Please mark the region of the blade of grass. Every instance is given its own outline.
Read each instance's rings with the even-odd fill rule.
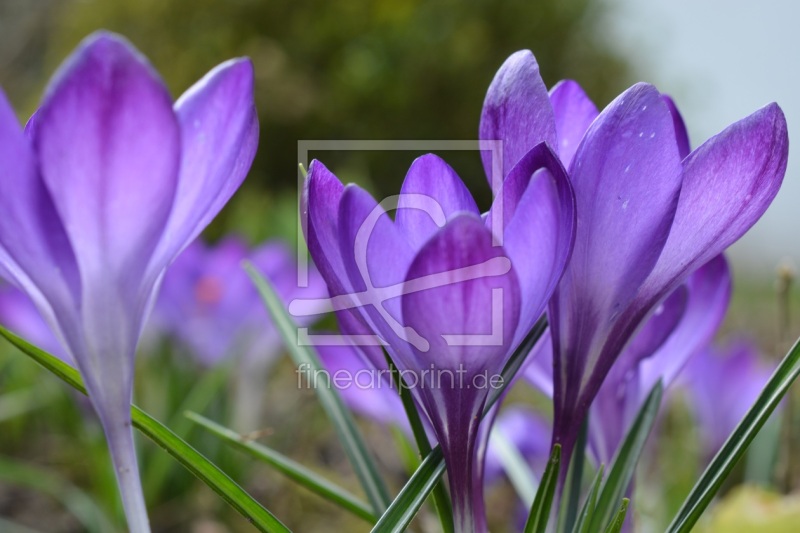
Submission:
[[[431,453],[431,446],[417,407],[410,390],[407,386],[401,374],[396,368],[388,353],[385,354],[390,373],[393,377],[394,384],[398,391],[418,448],[420,458],[424,457]],[[454,533],[454,526],[452,505],[443,483],[437,482],[433,489],[433,500],[435,509],[444,533]]]
[[[624,498],[616,514],[613,519],[605,530],[605,533],[620,533],[624,523],[626,517],[627,511],[630,501],[628,498]]]
[[[395,533],[405,531],[423,503],[443,474],[445,469],[441,448],[437,445],[422,462],[417,470],[402,489],[385,513],[381,517],[376,525],[372,528],[372,533],[385,532]]]
[[[169,419],[169,426],[175,433],[183,438],[187,439],[194,425],[182,414],[188,410],[204,410],[227,380],[229,369],[227,365],[222,365],[217,368],[204,374],[189,392],[180,406],[176,414]],[[168,455],[162,454],[156,454],[146,467],[144,479],[146,494],[151,495],[158,495],[174,466]]]
[[[491,389],[489,393],[483,413],[484,417],[499,399],[500,399],[506,388],[511,383],[538,341],[547,329],[547,322],[546,315],[543,315],[535,324],[509,359],[501,372],[502,380],[502,384],[500,387]]]
[[[444,471],[445,467],[441,449],[438,444],[424,459],[419,469],[415,472],[383,515],[373,530],[373,533],[395,533],[406,529]],[[501,374],[503,378],[500,387],[491,391],[483,411],[483,417],[487,414],[502,395],[506,388],[513,382],[514,378],[534,346],[546,329],[547,325],[546,318],[542,317],[534,326],[508,361]],[[435,460],[436,464],[430,465],[431,461]]]
[[[585,459],[585,453],[588,436],[588,416],[581,427],[568,469],[565,486],[563,492],[566,496],[566,500],[562,502],[558,518],[557,531],[561,533],[572,531],[575,523],[578,510]]]
[[[490,445],[496,452],[503,468],[517,494],[527,507],[532,504],[536,495],[537,489],[537,479],[529,465],[516,446],[500,431],[490,433]]]
[[[656,418],[662,397],[663,387],[660,379],[644,402],[613,459],[606,479],[601,488],[596,508],[591,523],[590,531],[602,531],[605,525],[611,522],[619,508],[619,504],[633,477],[640,456]]]
[[[388,506],[390,499],[384,483],[357,427],[351,413],[345,406],[335,387],[315,387],[315,391],[320,402],[331,421],[360,482],[375,513],[382,514]],[[290,355],[299,369],[307,368],[311,373],[324,370],[315,351],[310,346],[300,346],[297,340],[297,328],[281,300],[270,283],[248,262],[244,262],[243,266],[259,292],[276,328],[279,332]]]
[[[603,481],[605,466],[601,464],[590,486],[589,491],[585,500],[577,521],[573,529],[573,533],[589,533],[589,529],[597,504],[597,500],[600,486]]]
[[[270,465],[276,470],[311,491],[372,524],[376,522],[377,518],[372,512],[368,505],[347,491],[310,470],[301,464],[262,444],[253,442],[236,432],[193,412],[185,412],[186,418],[202,427],[221,439],[226,443],[258,460]]]
[[[133,426],[171,455],[188,470],[206,484],[249,521],[260,531],[272,533],[290,533],[289,529],[216,466],[165,426],[137,407],[132,404],[131,411]],[[63,381],[85,395],[86,393],[82,379],[77,371],[57,358],[32,345],[1,326],[0,334],[20,350]]]
[[[553,448],[552,452],[535,497],[524,529],[524,533],[544,533],[547,529],[548,522],[551,512],[552,504],[558,483],[558,477],[560,469],[561,449],[561,445],[557,444]]]
[[[706,469],[687,497],[668,529],[668,533],[681,533],[690,531],[712,500],[728,475],[745,452],[752,441],[769,418],[800,373],[800,338],[782,361],[765,386],[758,398]]]

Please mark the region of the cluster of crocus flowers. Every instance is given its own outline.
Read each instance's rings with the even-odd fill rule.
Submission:
[[[489,87],[480,123],[480,140],[501,145],[500,158],[484,149],[481,157],[496,199],[490,211],[482,217],[455,172],[433,155],[415,161],[401,189],[394,222],[385,212],[387,202],[378,203],[357,186],[345,187],[317,161],[310,168],[303,203],[306,236],[311,254],[329,285],[344,333],[375,333],[400,370],[466,370],[468,378],[482,371],[497,372],[548,304],[553,372],[554,423],[553,442],[563,446],[566,465],[578,433],[597,395],[615,397],[601,388],[618,359],[620,380],[646,388],[656,376],[672,375],[681,367],[654,355],[660,350],[692,349],[705,325],[692,329],[693,305],[682,285],[696,270],[725,268],[723,259],[714,259],[757,221],[775,196],[785,173],[788,144],[785,120],[779,107],[773,103],[739,121],[691,152],[684,125],[673,102],[651,85],[639,83],[623,93],[600,112],[575,81],[560,82],[548,93],[532,53],[525,51],[510,56]],[[482,503],[477,490],[481,468],[474,462],[485,390],[423,382],[412,388],[444,450],[454,502],[455,521],[460,531],[484,530]],[[716,272],[721,306],[726,305],[725,273]],[[497,344],[469,335],[500,331]],[[685,346],[669,346],[665,340],[672,335]],[[717,314],[711,313],[707,330],[715,330]],[[615,428],[623,427],[628,415],[623,413]],[[643,375],[632,381],[630,368]],[[664,368],[648,368],[656,360]]]
[[[27,293],[79,369],[107,437],[130,531],[149,532],[149,524],[139,479],[130,416],[135,351],[139,336],[166,267],[207,225],[243,181],[256,151],[258,127],[253,98],[253,69],[248,59],[232,60],[215,68],[174,103],[161,79],[145,59],[126,40],[112,34],[100,33],[88,37],[62,66],[50,82],[40,107],[23,131],[5,98],[0,96],[0,254],[3,276]]]
[[[575,193],[578,224],[572,257],[547,309],[554,353],[554,441],[561,444],[568,459],[581,426],[611,367],[654,309],[691,274],[743,235],[761,216],[777,193],[786,169],[788,141],[785,119],[778,105],[772,104],[733,124],[691,152],[684,124],[672,101],[650,85],[640,83],[625,91],[600,112],[574,81],[561,82],[547,92],[532,54],[520,51],[507,59],[489,88],[479,131],[484,139],[503,139],[507,166],[541,141],[557,148]]]

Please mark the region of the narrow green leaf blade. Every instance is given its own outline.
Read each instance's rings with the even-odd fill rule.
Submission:
[[[578,508],[578,504],[580,497],[588,436],[588,418],[583,422],[569,465],[563,493],[566,497],[562,500],[558,518],[557,531],[560,533],[564,533],[572,530],[577,519]]]
[[[429,440],[410,390],[404,380],[401,373],[396,371],[396,368],[388,353],[384,353],[391,373],[393,377],[395,385],[398,391],[418,448],[420,458],[430,454],[431,448]],[[455,528],[453,518],[452,505],[443,483],[437,482],[433,490],[433,497],[434,505],[444,533],[454,533]]]
[[[551,512],[552,504],[558,483],[558,478],[560,469],[561,449],[560,445],[556,444],[553,449],[551,455],[535,497],[524,530],[525,533],[543,533],[546,531]]]
[[[502,386],[495,389],[490,390],[484,410],[483,414],[486,415],[494,405],[501,397],[507,386],[511,383],[538,341],[546,330],[548,325],[546,315],[543,315],[532,328],[509,359],[501,373],[502,379]]]
[[[212,489],[256,527],[260,531],[274,533],[290,533],[289,529],[216,466],[166,427],[136,406],[131,406],[132,421],[134,426],[156,444],[165,450],[187,469]],[[80,392],[86,394],[82,379],[77,371],[62,361],[32,345],[1,326],[0,334],[46,369]]]
[[[252,457],[269,465],[279,472],[313,492],[372,524],[378,520],[367,505],[349,492],[324,478],[299,463],[264,445],[250,441],[236,432],[193,412],[186,412],[185,416],[190,420],[199,425],[235,448],[246,453]]]
[[[575,533],[589,533],[589,527],[592,521],[597,504],[599,489],[604,477],[605,466],[601,464],[591,484],[583,506],[578,516],[578,519],[572,531]]]
[[[630,502],[628,498],[624,498],[617,512],[608,526],[605,530],[605,533],[620,533],[624,523],[626,516],[628,507]]]
[[[424,460],[374,527],[371,533],[395,533],[405,531],[411,522],[428,495],[439,481],[445,469],[441,448],[437,445]]]
[[[534,501],[537,490],[537,480],[529,465],[515,444],[505,435],[501,432],[493,432],[490,436],[490,445],[495,451],[505,472],[517,494],[526,505],[530,505]]]
[[[782,361],[762,391],[758,398],[706,469],[692,490],[668,528],[668,533],[681,533],[690,531],[712,500],[724,481],[787,392],[800,373],[800,338]]]
[[[601,489],[597,505],[591,524],[590,531],[601,531],[613,518],[618,511],[618,503],[622,500],[623,496],[633,477],[637,463],[656,418],[662,397],[663,387],[660,380],[649,394],[624,439],[612,462],[608,472],[608,476]]]
[[[323,407],[331,421],[360,482],[375,513],[380,515],[388,507],[390,499],[385,485],[357,427],[350,411],[346,408],[335,387],[316,387],[315,391]],[[297,366],[307,368],[312,372],[324,370],[319,358],[310,346],[300,346],[296,338],[297,328],[271,284],[248,262],[244,262],[244,268],[257,288],[276,328],[279,332],[290,355]]]

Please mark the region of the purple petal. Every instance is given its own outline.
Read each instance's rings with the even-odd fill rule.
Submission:
[[[488,90],[484,103],[480,121],[479,138],[484,141],[502,141],[502,168],[493,168],[492,159],[492,151],[482,149],[481,154],[485,171],[492,187],[493,193],[497,194],[501,181],[524,155],[535,146],[542,142],[546,142],[552,147],[556,146],[556,128],[554,120],[553,110],[547,90],[540,76],[538,64],[530,51],[524,50],[515,53],[508,58],[497,72]]]
[[[676,329],[685,315],[689,295],[685,287],[679,287],[653,314],[626,346],[609,371],[591,406],[589,437],[591,448],[598,463],[609,464],[640,408],[646,396],[658,380],[658,376],[647,389],[641,378],[643,362],[654,355],[675,333]]]
[[[722,324],[730,302],[732,286],[729,267],[724,255],[719,255],[693,273],[685,283],[688,295],[686,309],[680,322],[665,343],[649,358],[642,362],[642,388],[645,393],[653,387],[658,379],[661,379],[665,387],[672,383],[690,357],[694,354],[708,346]]]
[[[488,385],[479,386],[475,376],[484,376],[484,380],[498,373],[507,360],[519,316],[519,284],[502,247],[494,246],[492,235],[479,217],[461,215],[453,219],[422,248],[409,269],[402,302],[403,322],[428,342],[427,349],[414,349],[412,357],[395,360],[399,367],[412,369],[419,373],[433,365],[433,371],[418,376],[426,384],[415,389],[429,415],[437,437],[443,448],[453,494],[456,528],[461,531],[480,526],[484,519],[475,501],[483,495],[475,493],[475,479],[481,474],[476,468],[476,445],[481,411],[489,390]]]
[[[161,234],[171,208],[177,179],[180,149],[180,137],[169,94],[157,75],[146,62],[125,40],[108,34],[98,34],[85,41],[60,70],[50,87],[38,113],[35,142],[42,174],[73,247],[82,277],[84,305],[87,312],[108,315],[99,301],[109,297],[98,294],[102,285],[107,293],[110,286],[119,286],[120,297],[129,301],[140,297],[138,281]]]
[[[22,291],[11,286],[2,286],[0,290],[0,323],[12,331],[39,347],[69,364],[74,365],[72,358],[54,335],[52,331],[28,296]]]
[[[416,159],[410,167],[402,186],[397,206],[396,223],[400,232],[404,234],[413,249],[418,249],[450,218],[456,214],[465,212],[479,215],[480,213],[471,194],[457,174],[444,160],[433,154],[429,154]]]
[[[541,144],[526,155],[510,173],[487,218],[487,223],[491,224],[494,212],[502,198],[503,218],[508,219],[502,243],[516,271],[526,273],[519,278],[521,293],[521,314],[515,338],[514,345],[519,343],[543,312],[562,274],[572,252],[576,223],[575,198],[566,172],[545,145]],[[527,184],[518,200],[514,198],[518,193],[520,183]],[[545,153],[551,157],[542,157]]]
[[[317,346],[317,352],[328,374],[318,378],[317,386],[327,386],[327,381],[318,381],[330,379],[330,383],[337,388],[348,407],[356,413],[384,426],[393,425],[401,429],[410,437],[411,431],[406,413],[399,395],[391,380],[385,364],[381,367],[374,367],[356,347],[344,345],[345,346]]]
[[[357,293],[355,297],[360,303],[360,311],[375,332],[395,350],[406,349],[400,310],[400,290],[413,256],[412,250],[399,230],[380,205],[364,190],[354,185],[348,185],[344,190],[339,207],[339,251],[352,288]]]
[[[690,397],[690,405],[695,412],[697,426],[702,438],[705,455],[709,459],[716,453],[755,401],[771,374],[771,369],[760,362],[757,349],[750,343],[740,341],[724,349],[710,348],[703,351],[691,359],[680,378],[687,384]]]
[[[423,247],[408,270],[405,292],[402,302],[404,324],[413,328],[428,341],[430,349],[415,352],[422,362],[430,357],[424,353],[436,354],[437,367],[455,369],[462,365],[470,371],[499,370],[505,363],[519,316],[519,283],[503,248],[493,245],[491,234],[477,217],[462,215],[454,219]],[[450,344],[444,336],[451,335],[485,336],[495,334],[496,338],[485,338],[486,346],[475,339],[452,339]]]
[[[344,187],[337,177],[320,162],[316,160],[311,162],[301,198],[301,221],[309,252],[313,260],[326,284],[331,297],[344,296],[347,302],[352,303],[352,298],[345,296],[354,292],[341,255],[339,241],[339,208]],[[360,334],[372,332],[361,310],[357,309],[339,309],[343,306],[334,303],[338,320],[342,325],[346,324],[351,328],[343,333],[350,334]]]
[[[174,205],[154,264],[168,261],[199,234],[218,213],[241,184],[250,168],[258,142],[258,123],[253,94],[253,67],[249,59],[238,59],[223,63],[211,71],[181,96],[174,106],[181,132],[181,165]]]
[[[577,432],[590,402],[628,337],[608,339],[609,332],[623,311],[629,306],[658,259],[671,227],[681,183],[681,163],[676,145],[672,118],[659,93],[651,86],[639,84],[626,91],[603,111],[586,133],[573,162],[571,175],[577,203],[578,225],[572,258],[551,302],[549,314],[554,343],[556,380],[555,384],[556,438]],[[565,450],[572,445],[565,441]]]
[[[302,214],[304,223],[303,228],[310,254],[327,284],[333,296],[352,292],[340,251],[338,226],[339,206],[344,189],[342,183],[321,162],[314,160],[310,165],[301,200]]]
[[[67,317],[80,297],[80,281],[74,254],[51,198],[38,173],[34,153],[2,91],[0,91],[0,167],[4,168],[0,176],[0,208],[3,214],[0,218],[0,259],[4,276],[22,289],[31,297],[44,318],[52,327],[56,327],[56,312]]]
[[[716,256],[738,239],[760,218],[777,194],[785,173],[788,154],[788,139],[785,117],[777,104],[770,104],[746,118],[730,126],[695,150],[685,160],[683,185],[673,227],[658,263],[642,289],[637,307],[646,308],[683,281],[686,275]]]
[[[691,152],[691,145],[689,139],[688,132],[683,119],[672,98],[666,95],[662,95],[662,97],[669,109],[672,116],[673,120],[678,147],[681,158],[685,158]]]
[[[599,113],[597,108],[578,83],[572,80],[562,80],[553,87],[550,92],[550,98],[555,117],[555,122],[558,141],[557,146],[560,158],[565,168],[569,169],[582,138]]]

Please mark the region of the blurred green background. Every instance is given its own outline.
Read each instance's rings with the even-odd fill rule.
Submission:
[[[601,107],[638,78],[629,57],[620,56],[602,16],[612,9],[606,2],[585,0],[430,0],[265,1],[255,0],[143,0],[127,2],[88,0],[1,0],[0,5],[0,84],[24,120],[34,109],[51,73],[85,35],[102,28],[122,33],[149,57],[176,97],[215,65],[233,56],[250,56],[255,64],[257,104],[261,123],[260,151],[245,185],[207,233],[212,238],[233,230],[255,241],[280,236],[296,244],[297,144],[299,140],[386,139],[475,140],[483,97],[496,70],[510,53],[526,47],[534,51],[548,87],[564,77],[578,80]],[[89,414],[89,408],[20,354],[3,343],[0,347],[0,531],[78,532],[88,528],[80,513],[99,521],[96,531],[122,530],[118,499],[102,435]],[[311,390],[297,390],[292,367],[284,361],[264,386],[268,413],[266,442],[357,491],[357,485]],[[167,347],[139,361],[137,398],[142,406],[172,427],[173,420],[188,434],[181,412],[190,407],[224,423],[231,407],[224,391],[231,376],[203,371]],[[141,462],[155,531],[249,531],[249,527],[212,494],[148,443],[142,442]],[[291,527],[299,531],[367,531],[368,527],[196,431],[190,440],[235,477]],[[776,291],[772,272],[760,279],[738,285],[726,331],[755,335],[766,354],[775,360],[797,331],[797,290]],[[674,509],[697,475],[696,450],[682,435],[689,431],[679,412],[673,416],[678,429],[662,446],[663,464],[655,462],[645,473],[662,486],[663,494],[645,494],[663,505],[653,512],[656,523]],[[358,181],[379,195],[395,194],[416,152],[324,153],[325,161],[344,181]],[[477,152],[443,153],[486,208],[490,197]],[[391,437],[377,428],[364,425],[384,468],[394,475],[394,489],[405,479]],[[490,495],[490,517],[498,532],[515,512],[513,493],[506,487]],[[425,531],[432,516],[424,513],[415,526]]]
[[[336,139],[476,139],[482,101],[491,78],[508,55],[521,48],[533,49],[542,66],[543,75],[549,86],[569,75],[577,78],[598,102],[607,102],[632,81],[626,62],[612,53],[593,22],[599,4],[585,0],[547,1],[435,0],[264,1],[260,0],[140,0],[133,2],[78,0],[4,0],[0,6],[0,83],[24,118],[36,108],[43,86],[54,69],[85,35],[101,27],[124,34],[151,60],[176,97],[215,65],[233,56],[251,56],[257,77],[257,103],[261,124],[261,144],[251,175],[216,227],[232,225],[256,238],[294,230],[286,227],[284,208],[271,220],[275,205],[286,196],[297,201],[297,140]],[[369,183],[377,194],[394,194],[416,152],[364,152],[356,154],[325,153],[325,162],[345,178]],[[489,194],[477,152],[446,154],[470,187],[483,193],[483,204],[488,206]]]

